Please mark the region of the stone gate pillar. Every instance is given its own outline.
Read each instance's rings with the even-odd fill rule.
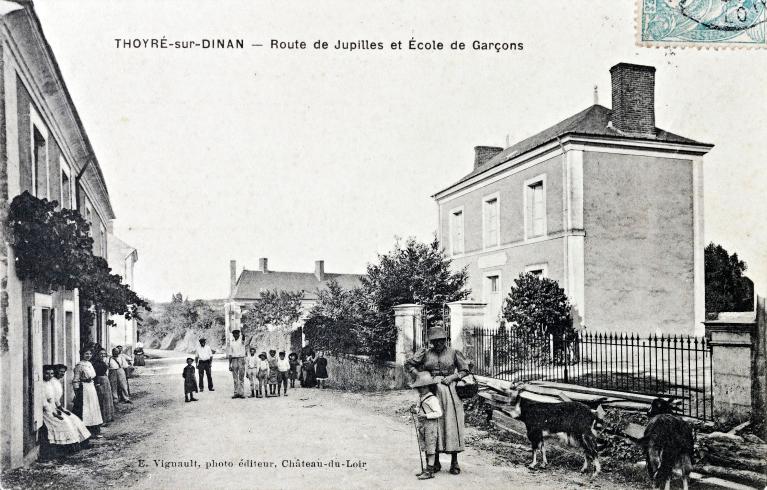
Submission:
[[[450,314],[450,335],[451,347],[461,351],[470,358],[474,348],[473,338],[472,334],[475,327],[482,327],[484,323],[486,303],[473,302],[469,301],[459,301],[448,303]]]
[[[402,304],[394,307],[395,319],[395,325],[397,329],[397,338],[395,362],[399,365],[403,365],[406,358],[410,356],[414,352],[416,347],[423,346],[425,339],[422,338],[422,318],[423,306],[415,304]]]
[[[738,422],[750,419],[752,411],[752,356],[755,322],[755,316],[753,312],[743,313],[720,313],[717,320],[704,321],[706,336],[710,339],[712,370],[714,419],[724,422]]]

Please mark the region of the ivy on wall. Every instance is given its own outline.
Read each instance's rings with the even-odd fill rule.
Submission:
[[[122,282],[121,276],[112,273],[105,259],[93,254],[93,240],[90,236],[90,225],[76,210],[64,209],[57,210],[58,202],[36,198],[26,191],[12,200],[8,215],[8,226],[10,233],[10,242],[14,249],[16,273],[20,279],[31,281],[37,290],[50,291],[61,289],[71,290],[77,288],[80,292],[81,303],[116,314],[122,315],[127,319],[140,318],[139,312],[141,308],[150,309],[148,303]]]

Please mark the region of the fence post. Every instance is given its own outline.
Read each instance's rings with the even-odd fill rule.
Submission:
[[[706,335],[710,340],[712,370],[714,419],[723,422],[738,422],[749,419],[752,413],[752,392],[753,346],[756,321],[753,311],[743,313],[720,313],[717,319],[704,322]]]
[[[396,352],[395,350],[396,375],[397,383],[398,387],[404,387],[408,381],[404,371],[404,362],[413,352],[413,345],[424,346],[424,340],[422,337],[422,314],[423,306],[415,304],[403,304],[394,306],[395,324],[397,331]]]
[[[474,346],[472,334],[475,327],[482,327],[484,323],[486,303],[482,303],[466,301],[451,302],[447,304],[450,312],[450,335],[451,347],[461,351],[465,354],[471,353]]]

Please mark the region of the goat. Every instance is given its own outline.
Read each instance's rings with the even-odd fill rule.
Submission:
[[[659,488],[661,484],[665,484],[665,489],[669,490],[671,477],[674,469],[681,470],[684,490],[688,490],[688,481],[694,455],[694,437],[692,427],[680,417],[674,414],[675,409],[670,401],[662,398],[655,398],[647,414],[650,419],[639,442],[644,452],[648,472],[654,488]]]
[[[544,440],[547,436],[559,435],[568,445],[582,449],[584,457],[584,462],[581,472],[586,472],[589,466],[589,462],[593,462],[595,470],[592,477],[596,476],[601,472],[601,467],[598,457],[597,443],[594,428],[599,421],[590,408],[585,404],[573,401],[558,403],[542,403],[529,400],[522,397],[523,387],[518,393],[515,401],[511,410],[511,416],[523,422],[527,430],[527,436],[532,445],[533,460],[529,467],[533,470],[537,465],[537,452],[540,451],[542,460],[541,468],[546,468],[547,462]]]

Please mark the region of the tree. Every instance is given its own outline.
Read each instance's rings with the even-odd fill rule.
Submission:
[[[468,274],[465,268],[455,272],[451,270],[451,261],[435,237],[430,243],[421,243],[409,237],[403,244],[397,239],[392,250],[386,254],[378,256],[378,263],[368,265],[366,276],[362,278],[361,294],[363,305],[358,333],[361,343],[371,356],[381,359],[393,359],[397,335],[394,319],[393,307],[400,304],[415,303],[424,305],[429,318],[440,317],[443,303],[466,299],[471,292],[465,288],[468,278]]]
[[[328,282],[327,288],[318,290],[318,300],[311,310],[303,327],[307,344],[314,349],[343,353],[358,354],[359,346],[358,332],[363,316],[363,304],[360,289],[344,290],[334,279]]]
[[[288,329],[301,318],[302,310],[301,301],[303,297],[303,291],[285,291],[269,290],[261,293],[260,298],[247,309],[243,315],[241,321],[242,335],[247,338],[257,333],[266,331],[270,327],[275,327],[281,329]]]
[[[522,274],[515,280],[503,307],[503,317],[517,330],[530,335],[552,335],[561,339],[564,335],[574,333],[571,314],[571,304],[564,291],[556,281],[530,273]]]
[[[705,249],[704,257],[705,271],[705,308],[707,313],[715,313],[729,311],[753,311],[753,282],[742,274],[748,269],[746,263],[738,258],[737,253],[730,254],[720,245],[710,243]]]

